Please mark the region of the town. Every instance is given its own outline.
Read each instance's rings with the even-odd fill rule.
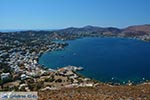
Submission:
[[[64,43],[58,43],[51,41],[53,40],[49,38],[48,39],[46,35],[43,39],[43,33],[42,35],[36,34],[37,36],[34,35],[34,33],[30,33],[31,36],[26,36],[22,37],[23,33],[18,33],[18,37],[12,33],[1,33],[0,44],[0,55],[1,59],[0,60],[0,69],[1,67],[0,74],[0,81],[1,87],[0,85],[0,90],[11,90],[28,91],[32,91],[43,90],[49,88],[57,88],[67,86],[65,87],[76,86],[84,86],[88,85],[93,86],[93,84],[89,83],[88,82],[89,79],[79,77],[75,72],[76,70],[80,70],[84,68],[78,67],[66,67],[58,69],[57,70],[51,69],[42,65],[38,64],[38,59],[43,53],[52,51],[56,50],[60,50],[69,44],[62,42]],[[20,35],[22,36],[20,38],[19,35]]]
[[[64,41],[74,39],[85,37],[122,37],[127,38],[138,39],[144,41],[150,41],[150,37],[149,33],[138,31],[133,32],[133,28],[131,32],[130,31],[125,29],[122,31],[118,29],[114,28],[99,28],[91,26],[85,26],[87,27],[79,28],[69,28],[61,30],[51,31],[28,31],[6,32],[1,32],[0,35],[0,81],[1,87],[0,85],[0,90],[19,90],[30,91],[44,89],[49,87],[46,86],[49,86],[55,88],[69,86],[81,86],[94,86],[97,82],[94,81],[80,76],[75,73],[76,71],[75,67],[70,67],[60,66],[60,69],[51,69],[46,66],[40,65],[38,62],[39,57],[44,53],[53,51],[58,50],[62,50],[65,46],[69,45]],[[55,40],[60,40],[64,42],[55,42]],[[148,26],[144,25],[146,26],[138,26],[141,27],[149,27]],[[79,69],[83,69],[81,68],[79,67]],[[94,31],[97,30],[97,32]]]
[[[65,40],[71,40],[79,38],[90,37],[102,37],[100,38],[106,37],[127,38],[136,39],[144,41],[150,41],[150,37],[149,33],[144,33],[140,34],[140,32],[122,32],[117,29],[111,29],[112,32],[110,32],[110,29],[101,29],[95,33],[96,28],[90,26],[79,29],[73,28],[55,31],[27,31],[5,32],[0,32],[0,91],[38,91],[39,95],[39,100],[46,100],[48,96],[44,95],[52,95],[49,97],[57,98],[56,100],[61,97],[65,98],[73,98],[72,96],[84,97],[89,98],[102,98],[120,98],[120,100],[124,100],[121,98],[128,98],[131,94],[132,98],[137,98],[137,97],[141,100],[145,95],[149,95],[149,83],[148,79],[144,84],[136,85],[129,81],[125,86],[121,85],[118,83],[113,83],[111,82],[105,83],[85,77],[77,73],[78,70],[84,70],[83,66],[70,66],[72,65],[65,66],[61,66],[57,69],[52,69],[48,66],[40,65],[39,62],[39,57],[44,53],[58,50],[62,50],[69,45]],[[111,97],[111,95],[115,95],[115,97]],[[62,42],[56,42],[60,40]],[[123,94],[126,97],[122,97]],[[65,96],[67,94],[70,96]],[[127,93],[130,91],[130,94]],[[71,99],[64,99],[69,100]],[[77,99],[72,99],[75,100]]]

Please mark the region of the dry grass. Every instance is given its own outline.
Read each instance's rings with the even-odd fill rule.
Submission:
[[[141,85],[135,86],[110,86],[102,84],[101,84],[96,87],[89,87],[71,88],[64,88],[60,90],[51,90],[39,92],[39,100],[150,100],[150,84]]]

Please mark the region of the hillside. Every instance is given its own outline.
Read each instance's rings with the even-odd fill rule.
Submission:
[[[113,86],[105,85],[101,84],[96,87],[89,87],[71,88],[67,88],[59,90],[51,90],[43,91],[39,92],[39,100],[150,100],[150,84],[147,84],[135,86]]]
[[[146,24],[148,25],[140,25],[130,26],[126,28],[122,29],[117,28],[113,27],[106,27],[106,28],[94,26],[87,26],[79,28],[74,27],[70,27],[65,29],[62,29],[55,32],[57,32],[63,34],[63,33],[66,34],[84,34],[82,33],[87,34],[107,34],[105,33],[114,34],[124,34],[131,35],[129,34],[136,35],[141,35],[150,34],[150,25]]]
[[[134,31],[142,31],[150,34],[150,24],[145,24],[147,25],[139,25],[131,26],[125,29],[125,30]]]
[[[140,25],[130,26],[122,30],[121,34],[124,34],[128,36],[139,36],[146,35],[150,35],[150,25],[146,24],[148,25]]]

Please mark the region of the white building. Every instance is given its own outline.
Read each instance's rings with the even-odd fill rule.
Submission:
[[[4,80],[9,78],[10,77],[10,73],[2,73],[1,76],[1,80]]]
[[[28,76],[24,74],[21,75],[21,80],[26,80],[24,79],[28,78]]]

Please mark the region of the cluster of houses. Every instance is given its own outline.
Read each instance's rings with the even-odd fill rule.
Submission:
[[[43,75],[50,75],[49,73],[59,73],[60,76],[65,76],[67,80],[68,76],[69,78],[69,79],[73,80],[72,85],[79,82],[79,80],[78,82],[79,77],[74,71],[80,70],[84,69],[81,67],[69,66],[61,68],[57,70],[50,69],[44,69],[42,65],[38,64],[38,59],[43,53],[48,51],[59,50],[63,48],[68,44],[64,43],[56,42],[52,42],[52,41],[47,39],[47,36],[43,38],[43,35],[35,36],[27,36],[31,34],[25,33],[27,34],[19,33],[10,33],[6,34],[2,33],[2,34],[0,37],[0,79],[2,83],[3,87],[13,87],[14,85],[20,89],[22,89],[22,87],[26,87],[27,92],[29,89],[29,84],[26,84],[29,82],[24,82],[29,79],[30,79],[34,81],[34,83],[35,83],[42,80],[46,80],[49,76],[45,76],[47,77],[43,79]],[[9,71],[7,70],[4,71],[5,67],[9,69]],[[56,81],[57,83],[57,78]],[[8,80],[10,81],[5,81]],[[0,87],[1,89],[1,85]]]
[[[145,35],[137,37],[141,40],[148,41],[150,41],[150,35]]]
[[[56,43],[51,43],[50,41],[49,45],[47,45],[43,44],[42,48],[41,46],[34,45],[36,46],[27,46],[23,45],[17,48],[15,47],[8,50],[0,50],[0,58],[1,56],[0,62],[5,61],[9,67],[11,71],[12,72],[6,72],[8,73],[2,72],[0,73],[1,79],[2,80],[7,80],[9,78],[15,79],[19,79],[23,80],[30,77],[34,77],[39,76],[47,72],[42,68],[41,68],[42,66],[38,64],[38,59],[41,54],[47,51],[51,51],[59,49],[62,49],[64,44]],[[19,43],[18,41],[17,44]],[[2,67],[4,67],[3,65]],[[48,71],[50,71],[49,69]]]

